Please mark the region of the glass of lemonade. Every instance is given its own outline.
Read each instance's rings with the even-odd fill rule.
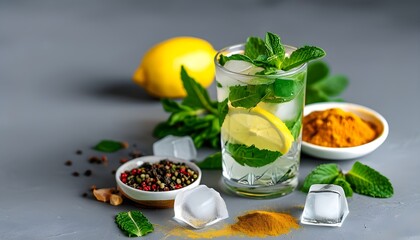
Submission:
[[[240,44],[225,48],[218,52],[215,58],[216,68],[217,94],[221,126],[221,140],[223,168],[223,180],[227,188],[239,195],[256,198],[271,198],[285,195],[293,191],[297,187],[301,144],[301,133],[307,70],[306,63],[287,71],[280,70],[268,75],[259,74],[263,69],[245,61],[235,60],[228,61],[222,66],[219,62],[219,58],[236,54],[244,54],[245,44]],[[284,45],[286,57],[290,55],[296,48]]]

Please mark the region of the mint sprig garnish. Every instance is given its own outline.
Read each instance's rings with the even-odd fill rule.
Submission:
[[[116,215],[115,220],[115,221],[120,229],[129,237],[137,237],[146,235],[154,231],[154,227],[153,226],[145,216],[140,211],[136,210],[136,211],[121,212]]]
[[[267,32],[264,40],[257,37],[249,37],[245,45],[244,55],[240,54],[236,54],[229,56],[220,55],[219,64],[224,65],[227,61],[234,60],[240,60],[252,63],[256,66],[264,68],[265,69],[257,74],[269,75],[275,73],[279,70],[283,70],[286,71],[292,69],[310,61],[324,57],[326,54],[324,50],[318,47],[312,46],[305,46],[297,49],[288,57],[286,56],[284,47],[279,36],[271,32]]]
[[[308,192],[311,185],[316,184],[335,184],[343,187],[344,190],[347,197],[351,197],[354,192],[364,195],[381,198],[390,198],[393,194],[393,187],[389,179],[384,176],[380,173],[372,168],[357,161],[349,172],[345,174],[340,170],[337,164],[322,164],[315,168],[305,179],[301,190],[304,192]]]

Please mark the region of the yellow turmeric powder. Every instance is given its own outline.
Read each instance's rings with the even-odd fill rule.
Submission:
[[[337,108],[334,108],[323,111],[316,111],[311,113],[304,117],[303,122],[303,140],[310,143],[322,146],[331,147],[352,147],[361,145],[369,142],[375,139],[377,135],[377,133],[374,125],[361,119],[360,117],[353,113],[347,112]]]
[[[206,239],[221,237],[240,236],[259,237],[259,238],[271,236],[277,236],[288,233],[292,228],[297,229],[299,226],[296,220],[290,214],[266,211],[252,211],[238,217],[238,221],[233,224],[227,225],[220,229],[198,230],[193,230],[182,228],[176,228],[171,230],[167,235],[189,238],[187,239],[208,238]]]

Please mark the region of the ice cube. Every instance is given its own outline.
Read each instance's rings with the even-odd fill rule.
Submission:
[[[211,225],[220,221],[227,218],[228,214],[225,202],[217,191],[204,185],[200,185],[195,188],[183,191],[176,196],[174,206],[174,212],[175,214],[174,219],[179,222],[187,224],[196,229],[202,228]]]
[[[235,60],[230,60],[225,63],[224,67],[230,71],[237,73],[247,73],[247,70],[250,70],[254,65],[250,63],[245,61]]]
[[[349,212],[347,202],[344,191],[341,186],[330,184],[315,184],[310,187],[310,189],[306,199],[305,205],[301,219],[301,223],[305,224],[325,226],[335,226],[340,227],[344,221]]]
[[[186,160],[192,160],[196,159],[197,155],[197,151],[192,140],[190,136],[183,136],[183,137],[168,135],[168,136],[158,141],[153,144],[153,153],[157,156],[174,157]]]

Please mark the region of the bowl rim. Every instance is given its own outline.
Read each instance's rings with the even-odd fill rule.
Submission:
[[[366,152],[366,154],[374,150],[382,144],[386,139],[389,133],[389,126],[387,121],[381,114],[374,110],[368,107],[361,105],[353,103],[345,102],[324,102],[320,103],[315,103],[306,105],[304,111],[304,117],[314,111],[319,111],[328,109],[333,108],[340,108],[346,111],[358,114],[352,110],[353,109],[359,109],[369,113],[369,115],[376,119],[377,121],[381,123],[383,128],[382,131],[376,138],[369,142],[358,146],[348,147],[343,147],[339,148],[322,146],[314,144],[307,142],[302,139],[303,152],[312,155],[303,149],[306,148],[310,148],[313,150],[334,153],[347,153]],[[351,109],[345,109],[350,107]]]
[[[122,186],[130,189],[130,191],[133,191],[139,194],[146,194],[151,196],[155,196],[172,194],[176,194],[187,189],[195,187],[196,183],[200,184],[201,180],[202,172],[200,168],[194,163],[190,161],[185,160],[174,157],[163,156],[147,155],[149,156],[144,156],[136,158],[126,162],[117,169],[115,175],[115,179],[117,183],[117,186]],[[120,180],[119,175],[124,171],[131,165],[140,161],[144,162],[149,162],[153,163],[166,159],[167,159],[173,162],[179,163],[180,162],[184,163],[190,167],[199,174],[197,180],[189,185],[179,189],[167,191],[160,191],[156,192],[139,190],[127,185]],[[123,191],[125,190],[121,187],[121,191],[125,192]],[[137,164],[135,165],[142,166]]]

